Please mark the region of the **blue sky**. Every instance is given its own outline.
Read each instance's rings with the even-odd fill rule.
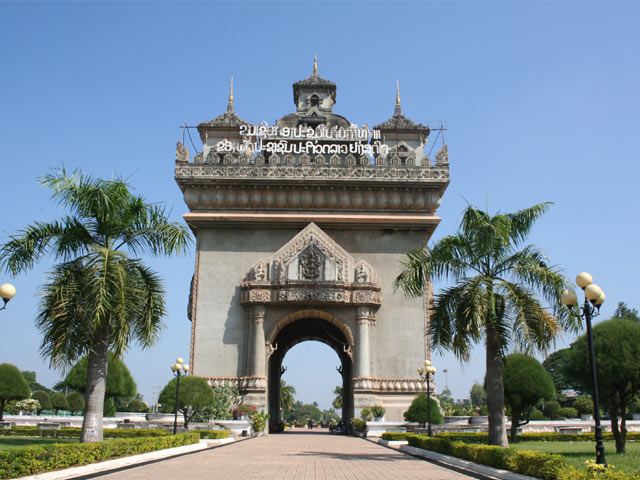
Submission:
[[[0,240],[35,220],[54,219],[62,214],[36,180],[52,166],[66,165],[103,178],[119,173],[150,201],[166,203],[176,221],[187,210],[173,178],[175,144],[185,119],[192,125],[219,115],[226,107],[229,78],[234,75],[236,112],[249,122],[270,122],[293,110],[291,84],[310,75],[314,53],[318,54],[320,75],[338,84],[336,111],[354,123],[375,125],[393,114],[396,78],[400,83],[403,111],[411,119],[436,126],[444,119],[451,164],[451,182],[438,213],[443,219],[433,239],[455,232],[466,202],[494,211],[511,211],[544,201],[556,202],[551,211],[537,225],[530,240],[547,251],[553,263],[560,265],[571,278],[584,269],[591,272],[609,297],[600,318],[611,316],[618,300],[640,308],[635,280],[638,269],[638,206],[640,79],[640,3],[569,3],[397,2],[349,3],[79,2],[0,2],[0,133],[3,144]],[[147,260],[166,279],[168,312],[167,327],[158,346],[144,353],[132,348],[125,358],[146,400],[153,400],[153,387],[162,387],[170,378],[169,364],[178,356],[188,357],[190,325],[186,317],[187,294],[194,261],[193,251],[178,259]],[[52,385],[59,377],[38,354],[39,336],[33,325],[38,300],[37,292],[52,264],[45,260],[30,272],[13,279],[3,274],[0,280],[16,284],[18,295],[0,315],[0,362],[11,361],[23,369],[36,370],[41,383]],[[296,386],[299,398],[328,406],[339,377],[334,369],[338,357],[325,347],[307,341],[287,354],[285,379]],[[434,359],[438,369],[449,369],[448,382],[455,397],[466,397],[472,382],[484,378],[483,345],[478,346],[469,365],[461,366],[449,353]],[[568,335],[557,344],[561,347],[575,338]]]

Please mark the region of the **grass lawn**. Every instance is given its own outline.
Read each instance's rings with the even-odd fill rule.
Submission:
[[[549,453],[559,454],[565,457],[569,463],[578,469],[586,469],[585,461],[589,460],[595,460],[595,442],[544,442],[540,441],[528,442],[524,441],[511,444],[512,447],[520,450],[541,451]],[[627,472],[640,472],[640,443],[636,443],[627,441],[626,446],[627,453],[618,455],[615,452],[615,443],[612,441],[605,442],[605,456],[608,464],[614,465],[618,469]]]
[[[66,438],[57,439],[53,438],[25,437],[13,437],[0,437],[0,450],[7,450],[12,448],[36,445],[44,445],[58,443],[78,443],[80,439]]]

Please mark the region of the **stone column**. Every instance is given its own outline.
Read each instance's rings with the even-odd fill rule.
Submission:
[[[370,377],[370,357],[369,329],[375,322],[375,314],[370,306],[356,306],[356,313],[357,327],[356,334],[355,363],[355,377]]]
[[[259,305],[251,305],[249,315],[252,343],[251,344],[251,351],[249,355],[250,360],[250,376],[256,376],[265,377],[266,373],[265,368],[265,349],[264,320],[267,306],[258,304]]]

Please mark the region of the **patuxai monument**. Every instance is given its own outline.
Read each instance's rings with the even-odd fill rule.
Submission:
[[[232,88],[225,113],[198,125],[203,151],[192,156],[182,142],[177,145],[175,177],[190,211],[183,216],[197,237],[195,264],[188,309],[191,322],[191,367],[194,374],[207,378],[212,385],[236,384],[247,403],[269,412],[272,432],[280,427],[280,379],[285,355],[294,345],[311,339],[325,343],[338,354],[343,382],[343,419],[350,419],[366,406],[381,405],[386,409],[385,420],[399,422],[415,395],[428,389],[416,370],[431,354],[427,335],[429,297],[408,299],[400,292],[394,293],[393,282],[400,271],[405,252],[426,243],[441,220],[435,215],[449,181],[448,149],[444,145],[432,159],[425,154],[430,128],[404,117],[398,92],[392,117],[373,127],[356,125],[333,111],[338,97],[336,84],[319,76],[316,61],[311,76],[293,84],[294,111],[271,124],[245,121],[234,109]],[[391,109],[391,98],[379,108]]]

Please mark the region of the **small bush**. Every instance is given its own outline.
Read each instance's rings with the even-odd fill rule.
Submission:
[[[33,436],[49,438],[80,438],[81,428],[75,427],[63,427],[59,430],[41,430],[36,427],[20,426],[9,429],[0,429],[0,436]],[[110,438],[124,438],[153,437],[166,436],[170,434],[162,429],[104,429],[103,436],[105,439]]]
[[[559,410],[559,417],[569,419],[575,418],[579,417],[577,409],[570,407],[564,407]]]
[[[407,433],[395,432],[386,432],[382,434],[382,438],[383,440],[392,441],[406,441],[407,439]]]
[[[366,430],[366,423],[364,420],[356,418],[352,418],[351,422],[353,426],[355,432],[365,432]]]
[[[541,411],[534,407],[533,406],[530,416],[530,420],[534,421],[539,420],[547,420],[547,419]]]
[[[592,415],[594,412],[594,405],[591,397],[587,396],[582,396],[577,398],[574,402],[572,406],[577,410],[580,415]]]
[[[381,406],[377,405],[371,407],[371,412],[374,418],[380,418],[384,416],[385,412],[385,408]]]
[[[561,407],[557,401],[550,401],[545,404],[543,412],[546,417],[553,420],[560,418],[559,412]]]
[[[373,416],[370,408],[366,407],[361,410],[360,417],[363,421],[371,421],[373,418]]]
[[[0,478],[13,478],[98,462],[110,459],[196,443],[200,438],[197,432],[156,438],[136,438],[112,440],[100,443],[70,444],[55,444],[43,446],[32,446],[0,451]]]

